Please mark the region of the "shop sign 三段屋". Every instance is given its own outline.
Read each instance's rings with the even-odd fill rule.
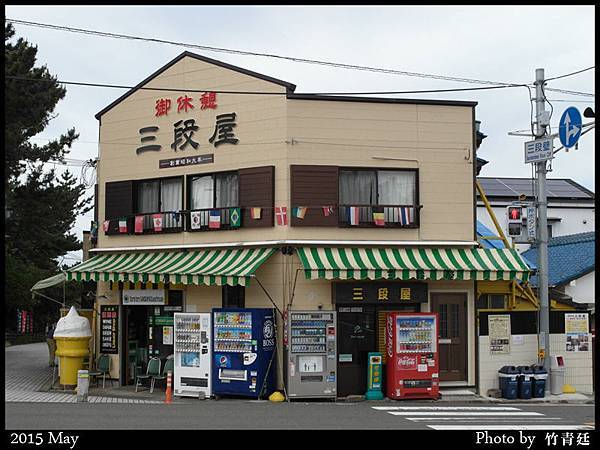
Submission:
[[[334,303],[387,304],[418,303],[427,303],[428,299],[427,283],[415,283],[384,281],[374,281],[372,282],[342,283],[335,283],[334,288]]]
[[[122,290],[123,294],[122,305],[165,305],[165,291],[161,289],[145,289],[143,290]]]
[[[193,117],[189,117],[189,114],[204,114],[203,110],[217,108],[216,93],[212,92],[206,92],[196,99],[185,94],[176,99],[177,106],[175,111],[174,103],[171,98],[161,98],[155,101],[154,118],[172,115],[176,115],[172,131],[172,141],[169,146],[172,151],[198,150],[204,148],[198,136],[203,133]],[[232,112],[216,115],[214,128],[211,135],[206,134],[208,144],[216,148],[223,144],[236,144],[240,141],[236,136],[234,129],[237,125],[237,114]],[[149,124],[139,129],[140,145],[136,150],[137,155],[147,152],[157,152],[162,150],[162,145],[156,142],[160,127],[154,124]],[[184,158],[177,158],[170,160],[160,160],[159,169],[175,167],[186,165],[212,163],[214,159],[212,154],[205,154]],[[188,117],[181,117],[187,113]]]

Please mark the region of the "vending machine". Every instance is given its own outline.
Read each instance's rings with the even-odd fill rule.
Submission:
[[[275,317],[273,309],[213,308],[213,396],[230,395],[248,396],[257,398],[270,395],[275,390],[275,366],[276,362],[275,347]]]
[[[174,313],[174,339],[175,343],[174,360],[174,392],[175,396],[211,397],[211,393],[211,317],[211,313]]]
[[[286,356],[287,366],[286,375],[287,393],[290,398],[331,397],[336,398],[336,311],[288,311],[286,329]]]
[[[387,397],[394,399],[417,398],[439,398],[439,390],[438,327],[438,313],[406,313],[392,312],[387,315],[386,349],[388,358],[387,363]]]

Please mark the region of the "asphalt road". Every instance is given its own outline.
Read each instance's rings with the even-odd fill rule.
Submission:
[[[146,405],[127,404],[51,403],[5,403],[5,425],[7,430],[43,430],[170,429],[351,429],[367,429],[418,430],[479,427],[487,428],[502,427],[518,427],[526,429],[584,430],[594,426],[594,405],[522,404],[492,405],[479,403],[451,404],[440,405],[429,402],[379,402],[339,403],[311,402],[274,403],[266,401],[223,399],[218,401],[212,400],[200,400],[190,403]]]

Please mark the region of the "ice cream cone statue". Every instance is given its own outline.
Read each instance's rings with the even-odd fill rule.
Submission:
[[[60,384],[65,385],[77,385],[77,371],[83,367],[83,360],[89,353],[89,349],[88,344],[91,337],[91,328],[88,319],[79,315],[74,307],[71,307],[67,315],[58,321],[54,334],[57,346],[56,354],[59,358],[60,376]]]

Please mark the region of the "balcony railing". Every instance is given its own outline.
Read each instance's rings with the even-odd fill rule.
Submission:
[[[419,215],[420,207],[413,205],[339,205],[339,211],[338,222],[340,227],[367,227],[390,228],[418,228],[419,224]],[[350,213],[352,207],[358,209],[358,225],[351,224]],[[383,213],[384,224],[380,225],[376,224],[373,214],[375,212]]]
[[[232,213],[236,208],[232,207],[227,207],[223,208],[211,208],[192,210],[186,213],[186,231],[190,232],[203,231],[208,231],[227,230],[240,228],[242,225],[242,208],[237,208],[237,213],[239,216],[237,222],[238,225],[235,225],[236,221],[232,220]],[[211,211],[213,213],[213,217],[218,217],[220,221],[213,220],[213,225],[211,228]]]
[[[150,234],[173,233],[184,231],[184,217],[183,213],[169,212],[138,214],[133,217],[133,226],[129,234]],[[140,233],[135,231],[135,218],[143,215],[143,223],[142,232]],[[156,218],[160,218],[162,222],[155,224],[161,226],[155,226],[154,219]]]

